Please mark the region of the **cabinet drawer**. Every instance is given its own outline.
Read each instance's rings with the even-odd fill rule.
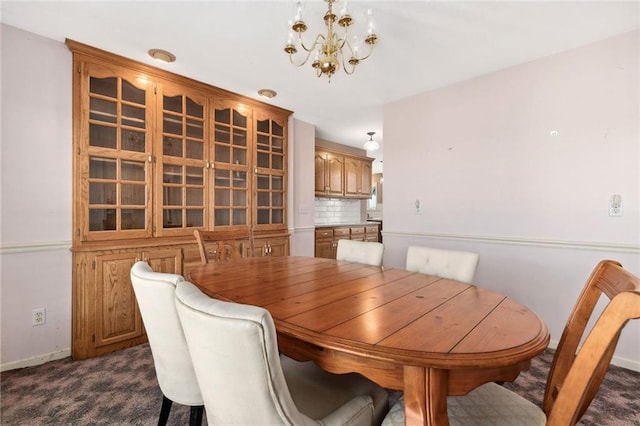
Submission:
[[[372,233],[377,233],[378,231],[378,227],[377,225],[375,226],[367,226],[365,229],[365,231],[367,234]]]
[[[356,237],[363,236],[365,232],[365,227],[352,227],[351,230],[351,235]]]
[[[344,228],[334,228],[333,233],[333,237],[336,238],[344,238],[348,239],[350,235],[350,228],[346,227]]]
[[[315,232],[315,238],[318,239],[329,239],[333,238],[333,229],[331,228],[322,228],[320,229],[316,229]]]

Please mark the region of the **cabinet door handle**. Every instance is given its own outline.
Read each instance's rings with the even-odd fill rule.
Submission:
[[[151,163],[153,158],[152,159],[152,155],[150,153],[148,156],[148,162]]]

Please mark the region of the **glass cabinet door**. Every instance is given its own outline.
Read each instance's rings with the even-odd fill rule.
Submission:
[[[88,67],[83,71],[87,72],[86,86],[88,106],[88,114],[86,142],[88,165],[87,179],[80,182],[81,204],[86,206],[88,216],[82,231],[86,240],[126,237],[151,236],[150,198],[150,184],[151,180],[149,128],[149,107],[150,91],[147,83],[132,76],[113,76],[101,69]]]
[[[256,169],[256,200],[254,226],[258,229],[278,229],[286,226],[286,208],[285,204],[286,184],[285,180],[286,164],[286,151],[285,140],[286,118],[276,119],[269,117],[259,117],[256,121],[256,155],[255,159]]]
[[[206,159],[207,153],[205,110],[206,98],[195,94],[180,93],[179,89],[174,89],[169,85],[163,85],[158,108],[162,112],[161,135],[158,158],[159,191],[156,196],[159,204],[157,223],[161,225],[159,235],[188,234],[195,228],[205,227],[205,213],[206,205],[205,182]]]
[[[214,111],[213,169],[212,202],[213,209],[212,216],[213,228],[230,228],[248,227],[250,223],[249,216],[249,153],[250,111],[241,109],[237,105],[225,104],[217,104]]]

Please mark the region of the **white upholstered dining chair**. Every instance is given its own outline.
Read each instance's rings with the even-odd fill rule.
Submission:
[[[179,282],[176,291],[176,304],[204,401],[208,423],[213,424],[264,425],[278,424],[293,425],[378,425],[388,410],[388,397],[386,391],[358,374],[335,375],[323,371],[312,362],[298,362],[279,354],[274,323],[268,311],[260,307],[231,303],[209,298],[190,282]]]
[[[417,246],[409,246],[407,250],[406,261],[406,270],[430,275],[434,275],[442,278],[451,279],[467,283],[472,282],[479,260],[479,255],[471,252],[448,250]]]
[[[563,426],[576,424],[587,409],[598,390],[609,366],[622,330],[629,320],[640,320],[640,279],[622,268],[619,263],[612,261],[602,261],[595,268],[581,293],[567,322],[555,353],[547,381],[543,402],[543,409],[513,392],[495,383],[484,384],[464,396],[447,397],[449,421],[451,426],[491,425],[496,426],[531,425]],[[405,422],[402,397],[391,409],[382,426],[403,426]],[[601,298],[606,302],[606,306],[596,321],[592,321],[594,309]]]
[[[375,266],[382,266],[384,247],[383,243],[375,242],[368,242],[342,239],[338,241],[336,256],[336,260],[341,260],[360,263]]]
[[[163,400],[158,425],[166,425],[173,401],[191,407],[190,418],[190,425],[201,425],[204,408],[203,401],[187,347],[181,324],[175,306],[175,291],[176,285],[184,280],[182,276],[173,274],[154,272],[146,262],[139,261],[134,264],[131,270],[131,280],[148,338],[151,350],[158,382],[163,395]]]

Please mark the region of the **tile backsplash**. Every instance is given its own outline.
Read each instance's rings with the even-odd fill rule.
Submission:
[[[352,200],[348,199],[316,197],[315,200],[315,225],[347,223],[358,223],[362,221],[361,214],[362,201],[357,199]]]

